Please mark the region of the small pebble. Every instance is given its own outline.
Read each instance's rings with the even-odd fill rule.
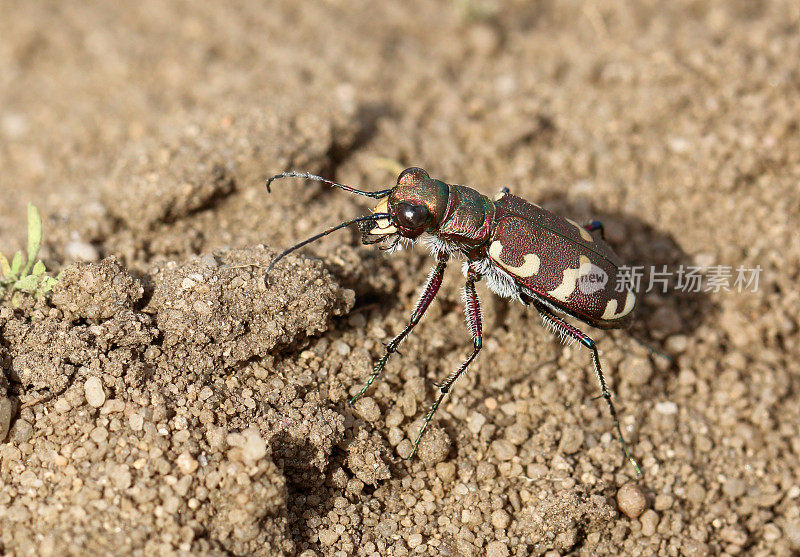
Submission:
[[[217,267],[218,263],[215,257],[211,254],[205,254],[199,258],[199,262],[204,266],[209,267]]]
[[[665,347],[668,354],[680,354],[686,351],[689,341],[687,336],[678,334],[668,337],[665,343]]]
[[[507,544],[501,541],[493,541],[488,544],[486,548],[486,553],[487,557],[508,557],[510,554]]]
[[[189,452],[183,452],[176,460],[176,464],[183,474],[188,475],[194,473],[197,469],[199,465],[197,461],[192,456]]]
[[[34,429],[31,423],[23,419],[18,419],[12,426],[10,431],[11,437],[15,443],[19,444],[28,442],[33,437]]]
[[[641,532],[644,537],[649,537],[654,535],[660,519],[658,513],[651,509],[647,509],[641,516],[640,520],[642,528]]]
[[[656,496],[653,505],[653,509],[657,511],[665,511],[671,508],[673,504],[674,500],[673,496],[669,494],[665,493],[661,493]]]
[[[334,530],[330,529],[321,529],[318,535],[320,543],[325,546],[331,546],[338,540],[339,536]]]
[[[456,465],[452,462],[442,462],[436,465],[436,473],[443,483],[448,483],[452,481],[455,477],[456,471]]]
[[[386,426],[390,428],[396,427],[400,426],[403,422],[405,418],[403,414],[400,410],[394,408],[387,413],[386,421]]]
[[[105,403],[101,409],[102,414],[116,413],[123,412],[125,408],[125,401],[121,399],[108,399]]]
[[[103,427],[95,427],[90,434],[90,438],[96,443],[100,444],[106,442],[108,438],[108,430]]]
[[[693,539],[685,539],[682,544],[680,554],[684,557],[706,557],[712,554],[707,544]]]
[[[692,503],[698,505],[703,503],[705,499],[706,495],[706,490],[700,485],[695,483],[688,486],[686,492],[686,498]]]
[[[138,413],[132,413],[129,418],[129,425],[133,431],[141,431],[144,423],[144,419],[142,415]]]
[[[245,461],[252,464],[261,459],[266,455],[266,443],[255,428],[250,428],[241,433],[243,434],[244,440],[242,447],[242,456]]]
[[[104,404],[106,397],[100,378],[93,376],[86,380],[84,387],[85,398],[88,404],[93,407],[98,408]]]
[[[0,398],[0,442],[3,442],[8,434],[13,413],[14,408],[12,399],[2,397],[4,398]]]
[[[791,548],[796,551],[800,551],[800,519],[795,519],[791,521],[788,521],[784,527],[784,532]]]
[[[491,515],[491,522],[494,528],[501,530],[505,530],[509,526],[510,522],[510,516],[504,509],[498,509],[493,511]]]
[[[338,352],[341,356],[346,356],[350,353],[351,349],[349,345],[343,341],[339,340],[335,342],[335,347]]]
[[[359,416],[369,423],[375,423],[380,419],[381,415],[380,408],[373,398],[369,397],[362,397],[355,402],[354,407]]]
[[[647,384],[651,378],[653,373],[653,367],[647,358],[639,357],[627,357],[622,363],[620,367],[622,378],[632,385],[639,386]]]
[[[473,412],[470,417],[467,423],[467,427],[473,434],[478,435],[483,427],[487,421],[487,418],[478,412]]]
[[[521,445],[530,438],[530,432],[527,427],[520,423],[516,423],[505,429],[505,436],[508,441],[516,445]]]
[[[78,240],[73,240],[65,245],[65,254],[67,259],[88,262],[97,262],[100,258],[98,250],[90,243]]]
[[[413,449],[413,446],[410,440],[405,439],[399,443],[395,449],[397,454],[402,458],[407,458],[411,453]]]
[[[572,427],[566,427],[563,431],[559,446],[560,451],[565,454],[574,454],[580,450],[584,442],[584,434],[582,429],[573,425]]]
[[[678,408],[677,404],[671,401],[664,401],[656,404],[655,407],[656,412],[665,415],[673,415],[678,413]]]
[[[393,427],[389,429],[387,435],[387,439],[389,443],[392,447],[395,447],[405,439],[405,435],[401,429],[397,427]]]
[[[617,503],[620,511],[628,517],[632,519],[638,518],[647,508],[648,504],[646,495],[642,488],[635,484],[631,483],[626,483],[617,491]]]
[[[766,541],[772,542],[776,541],[782,537],[782,533],[779,527],[773,523],[767,523],[763,529],[763,536]]]
[[[420,458],[426,466],[430,467],[444,461],[450,451],[451,441],[449,436],[444,429],[438,428],[433,428],[425,434],[420,443],[418,450]]]
[[[406,540],[410,548],[415,549],[423,543],[423,539],[421,534],[417,533],[413,533],[408,536],[407,540]]]
[[[510,461],[516,454],[516,447],[508,441],[504,439],[498,439],[493,441],[491,445],[493,451],[496,457],[501,461]]]
[[[497,473],[496,467],[490,462],[481,462],[477,464],[476,473],[476,479],[480,481],[485,481],[494,479],[496,477]]]
[[[732,525],[723,528],[719,533],[720,538],[724,541],[739,547],[744,546],[747,542],[748,536],[745,530],[741,527],[737,525]]]
[[[731,498],[735,498],[739,497],[745,493],[746,489],[746,483],[742,480],[738,478],[729,478],[723,485],[723,492]]]

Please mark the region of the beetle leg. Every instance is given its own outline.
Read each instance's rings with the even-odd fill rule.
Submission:
[[[599,231],[601,238],[605,241],[605,236],[604,227],[601,221],[597,220],[594,220],[583,226],[589,232]]]
[[[414,443],[413,450],[407,458],[411,459],[416,452],[422,437],[427,429],[432,418],[454,383],[476,357],[482,348],[482,324],[479,300],[475,288],[475,284],[480,278],[477,272],[470,268],[464,290],[464,303],[467,322],[473,341],[473,352],[461,365],[458,369],[449,374],[443,382],[437,385],[441,394],[430,408]]]
[[[617,413],[611,399],[611,394],[606,384],[601,367],[596,343],[586,334],[557,316],[546,306],[540,302],[534,301],[534,305],[547,325],[564,337],[569,337],[575,339],[590,350],[595,373],[601,388],[601,397],[605,399],[608,405],[622,450],[625,456],[632,464],[638,476],[642,475],[640,467],[631,454],[623,437]]]
[[[437,265],[431,272],[423,291],[411,316],[409,324],[405,328],[386,345],[386,350],[384,354],[373,367],[373,371],[366,383],[357,394],[348,400],[351,405],[366,392],[371,385],[383,371],[388,360],[393,353],[397,352],[397,347],[412,330],[420,320],[439,290],[448,259],[447,254],[442,254],[439,258]]]

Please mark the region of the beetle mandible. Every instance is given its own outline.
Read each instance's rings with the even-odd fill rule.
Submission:
[[[619,258],[604,240],[604,229],[598,220],[584,226],[556,215],[503,189],[492,200],[469,187],[449,184],[433,178],[422,168],[410,167],[401,172],[394,187],[376,192],[363,191],[304,172],[284,172],[268,179],[267,190],[275,179],[297,177],[323,182],[349,192],[381,200],[372,214],[348,220],[283,251],[269,265],[265,275],[286,255],[324,236],[352,224],[359,224],[363,244],[384,243],[383,249],[393,250],[401,240],[422,241],[437,260],[406,327],[389,342],[363,388],[349,400],[351,404],[362,396],[383,371],[389,358],[422,317],[439,290],[448,260],[455,257],[463,259],[465,313],[474,348],[467,359],[436,386],[440,393],[429,410],[408,458],[412,458],[433,416],[454,383],[481,351],[483,340],[481,314],[475,283],[482,279],[495,294],[531,305],[538,311],[546,327],[564,340],[575,340],[590,351],[594,371],[611,415],[622,451],[640,476],[641,470],[629,451],[621,431],[619,419],[603,374],[596,344],[589,336],[563,319],[564,314],[597,328],[618,328],[627,324],[636,303],[636,296],[627,284],[618,284]],[[593,282],[598,276],[606,281]]]

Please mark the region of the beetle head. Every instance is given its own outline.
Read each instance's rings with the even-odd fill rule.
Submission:
[[[443,182],[431,178],[426,171],[420,168],[413,167],[405,170],[399,175],[396,185],[387,197],[383,198],[375,209],[375,213],[388,213],[390,218],[377,220],[374,227],[363,231],[371,237],[381,236],[385,238],[396,234],[403,238],[414,239],[426,231],[438,227],[447,208],[449,189]]]
[[[291,171],[275,175],[267,180],[266,185],[268,192],[272,182],[280,178],[295,177],[322,182],[348,192],[381,200],[372,215],[357,217],[339,224],[296,244],[280,253],[269,265],[265,277],[283,257],[329,234],[353,224],[359,225],[362,233],[362,243],[373,244],[389,239],[391,244],[380,249],[394,249],[403,238],[414,240],[427,230],[437,229],[440,224],[448,205],[449,186],[438,180],[433,179],[421,168],[412,167],[405,170],[399,175],[397,183],[393,188],[379,191],[364,191],[305,172]]]

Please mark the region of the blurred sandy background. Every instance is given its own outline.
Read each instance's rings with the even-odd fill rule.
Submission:
[[[541,554],[786,555],[800,551],[800,345],[798,331],[800,260],[800,69],[800,6],[792,1],[564,2],[329,2],[0,2],[0,252],[25,245],[25,203],[34,201],[46,217],[44,259],[51,269],[69,268],[56,301],[0,307],[0,427],[0,552],[11,554],[93,554],[518,555]],[[623,332],[594,332],[632,450],[642,462],[644,506],[618,509],[618,489],[633,477],[618,451],[585,351],[560,347],[525,309],[496,299],[481,285],[486,347],[438,414],[427,451],[410,464],[400,459],[435,393],[431,383],[459,365],[470,347],[460,304],[462,277],[452,265],[440,297],[368,399],[355,413],[344,404],[393,334],[404,326],[430,261],[421,248],[385,258],[345,231],[305,251],[319,259],[294,259],[266,291],[249,263],[265,263],[272,252],[368,208],[363,200],[300,182],[276,183],[271,197],[262,188],[265,176],[295,167],[377,190],[393,184],[396,164],[425,166],[432,175],[492,194],[502,186],[574,219],[603,218],[611,241],[625,260],[639,265],[762,267],[758,292],[652,293],[644,296],[633,335],[674,356],[674,366],[651,356]],[[82,257],[93,262],[89,267],[66,267]]]

